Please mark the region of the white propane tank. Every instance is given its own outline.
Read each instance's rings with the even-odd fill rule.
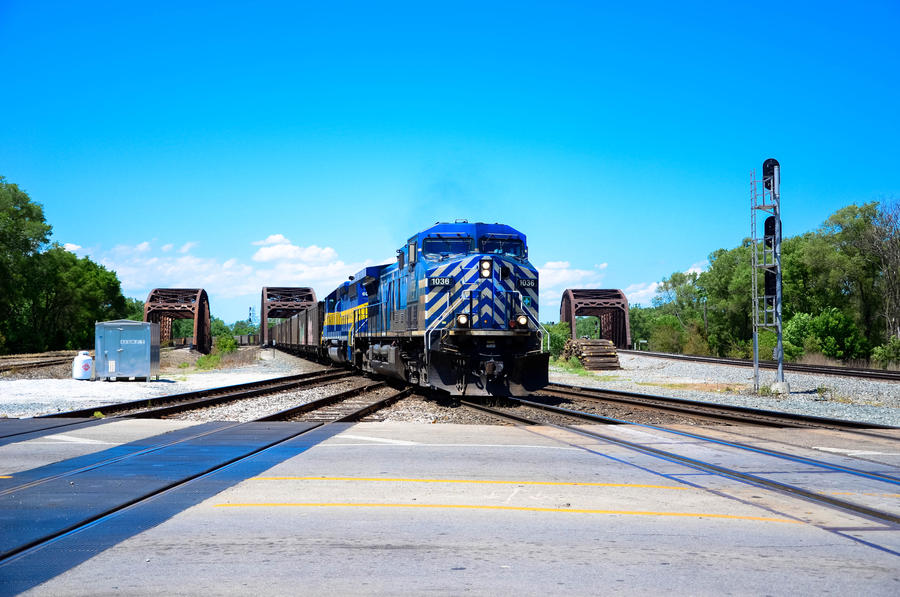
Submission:
[[[81,351],[74,359],[72,367],[72,378],[79,380],[91,380],[92,376],[92,370],[93,366],[92,359],[88,351]]]

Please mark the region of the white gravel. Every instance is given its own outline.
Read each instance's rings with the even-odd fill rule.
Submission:
[[[113,403],[244,383],[323,369],[320,365],[273,350],[262,350],[258,361],[252,365],[229,370],[216,370],[205,372],[185,373],[180,370],[161,373],[159,381],[154,380],[145,382],[127,381],[108,382],[104,381],[82,381],[71,379],[32,379],[0,380],[0,417],[20,418],[66,411]]]
[[[752,368],[737,367],[622,354],[620,360],[623,370],[591,372],[579,375],[552,368],[550,381],[584,386],[601,387],[774,410],[900,426],[900,383],[871,381],[851,377],[821,376],[789,372],[785,376],[791,387],[790,396],[756,395],[752,393]],[[0,417],[27,417],[138,399],[248,382],[322,369],[320,365],[273,350],[263,350],[259,361],[252,365],[235,369],[185,374],[180,370],[164,373],[159,381],[137,382],[92,382],[67,379],[36,379],[0,380]],[[386,413],[387,419],[445,422],[439,405],[419,400],[402,401]],[[765,370],[760,373],[761,385],[766,386],[774,381],[775,372]],[[290,391],[283,398],[296,404],[298,395]],[[239,420],[243,415],[234,412],[228,419]],[[303,401],[315,399],[315,392],[311,392]],[[422,407],[421,417],[410,411]],[[263,400],[272,405],[272,396]]]
[[[265,395],[222,404],[200,410],[190,411],[176,415],[175,418],[200,422],[217,421],[227,421],[248,422],[264,416],[270,415],[335,394],[359,385],[345,382],[337,382],[332,384]]]
[[[622,369],[617,371],[592,371],[582,375],[569,373],[555,367],[551,368],[550,379],[553,382],[669,396],[771,410],[900,426],[900,382],[872,381],[859,378],[786,372],[785,377],[791,391],[789,395],[757,395],[752,392],[753,382],[753,367],[728,366],[644,356],[619,354]],[[767,387],[774,382],[775,372],[771,370],[760,370],[760,387]]]

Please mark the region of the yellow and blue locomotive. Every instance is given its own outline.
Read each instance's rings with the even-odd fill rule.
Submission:
[[[439,223],[411,237],[391,264],[366,268],[325,297],[320,351],[337,363],[348,363],[359,369],[450,392],[455,395],[490,396],[521,396],[536,391],[548,383],[548,353],[542,351],[543,329],[538,320],[538,273],[528,260],[526,236],[507,225],[462,222]]]

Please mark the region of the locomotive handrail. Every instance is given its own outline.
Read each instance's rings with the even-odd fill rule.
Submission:
[[[451,303],[448,296],[448,302],[447,306],[435,320],[433,324],[425,330],[425,363],[426,367],[429,365],[430,361],[429,355],[431,347],[431,334],[436,331],[438,325],[448,313],[452,311],[455,305],[459,303],[461,299]],[[469,290],[464,290],[461,292],[473,292],[470,288]]]
[[[523,307],[522,310],[526,316],[536,325],[539,336],[539,343],[543,352],[543,340],[546,336],[548,341],[547,352],[550,350],[550,334],[542,324],[532,315],[530,310]],[[519,306],[521,303],[521,292],[517,290],[507,291],[507,294],[513,294],[518,295]]]

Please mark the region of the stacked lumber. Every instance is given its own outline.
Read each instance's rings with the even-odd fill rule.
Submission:
[[[586,370],[612,370],[620,368],[616,348],[612,341],[604,339],[597,340],[583,339],[576,339],[566,341],[561,357],[565,360],[569,360],[573,356],[579,359]]]

